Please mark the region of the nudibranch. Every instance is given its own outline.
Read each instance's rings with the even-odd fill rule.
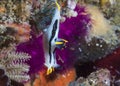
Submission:
[[[44,50],[45,56],[44,54],[45,58],[45,62],[44,65],[48,68],[47,71],[47,75],[48,75],[54,71],[54,68],[60,67],[59,66],[57,63],[55,52],[56,47],[57,48],[61,48],[64,47],[67,41],[63,39],[59,39],[58,36],[59,31],[60,17],[60,8],[61,8],[57,1],[55,0],[53,0],[53,3],[55,3],[56,7],[54,7],[55,9],[53,11],[53,15],[51,19],[52,19],[50,25],[46,28],[43,30],[43,40]]]
[[[59,67],[59,72],[64,72],[65,70],[70,68],[73,67],[75,62],[80,54],[80,53],[76,47],[79,48],[80,40],[79,38],[84,38],[87,34],[90,29],[91,25],[90,21],[91,21],[90,15],[86,12],[86,7],[77,5],[74,10],[79,14],[75,17],[67,18],[65,15],[66,19],[63,23],[58,20],[64,15],[62,15],[63,7],[60,8],[62,9],[59,9],[60,7],[58,3],[52,0],[46,0],[48,1],[44,6],[44,8],[39,11],[38,10],[34,17],[33,15],[33,20],[31,24],[33,33],[31,34],[34,34],[29,42],[20,44],[17,48],[18,51],[23,51],[30,54],[32,57],[29,63],[31,68],[30,69],[30,73],[34,73],[42,70],[45,67],[42,65],[45,65],[48,69],[47,73],[49,76],[50,72],[53,72],[54,68]],[[33,31],[36,30],[35,32],[39,32],[36,38],[36,33]],[[64,47],[67,46],[65,49],[58,49]],[[54,25],[55,30],[53,30],[53,27]],[[86,15],[83,15],[83,13],[86,13]],[[59,23],[60,22],[60,24],[60,30],[59,27]],[[57,20],[56,22],[55,24],[55,20]],[[49,54],[49,50],[50,52],[51,54]],[[58,15],[59,13],[59,16],[55,16]],[[53,31],[53,33],[52,33],[52,29]],[[52,37],[52,34],[54,35]],[[68,42],[68,43],[65,42],[69,41]],[[82,59],[84,58],[82,57],[81,57]],[[40,33],[42,32],[43,34]],[[50,40],[51,37],[51,42]],[[58,39],[61,38],[63,39]],[[73,49],[75,48],[76,50]],[[78,52],[77,54],[75,53]],[[55,26],[56,24],[56,28]],[[38,36],[39,34],[39,38]],[[44,50],[43,48],[44,46]],[[51,55],[51,57],[49,56]],[[56,66],[55,64],[56,62]],[[64,40],[65,39],[67,40]]]

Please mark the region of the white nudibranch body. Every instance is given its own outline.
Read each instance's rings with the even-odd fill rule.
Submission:
[[[52,20],[49,26],[49,28],[48,26],[44,32],[43,37],[44,46],[45,60],[45,66],[49,69],[47,71],[47,75],[48,75],[54,71],[54,68],[58,67],[58,66],[55,54],[55,47],[56,49],[57,45],[61,45],[65,43],[65,41],[63,42],[64,41],[58,42],[57,43],[59,30],[60,16],[60,7],[58,3],[56,1],[55,4],[56,2],[56,7],[54,11],[54,16],[53,14]]]

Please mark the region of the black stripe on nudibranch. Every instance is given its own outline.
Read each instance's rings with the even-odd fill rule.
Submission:
[[[58,22],[58,20],[56,20],[53,26],[51,37],[49,43],[49,50],[50,62],[51,64],[51,55],[52,57],[51,50],[51,46],[52,48],[51,43],[56,33]],[[52,51],[52,53],[53,53],[53,52]]]

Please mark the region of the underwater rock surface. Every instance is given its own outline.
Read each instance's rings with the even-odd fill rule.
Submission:
[[[56,0],[0,0],[0,86],[9,86],[10,84],[13,86],[23,86],[23,79],[28,80],[28,86],[69,86],[67,85],[74,86],[78,85],[83,86],[112,86],[110,85],[116,86],[120,86],[120,39],[120,0],[57,0],[54,2]],[[57,63],[61,66],[51,69],[54,71],[50,75],[46,75],[46,68],[44,64],[46,60],[44,55],[45,53],[43,50],[43,36],[45,28],[49,27],[51,21],[54,16],[54,9],[57,7],[60,12],[61,17],[60,22],[61,20],[60,26],[59,37],[68,41],[65,45],[64,49],[55,49],[56,57],[52,59],[57,59]],[[17,50],[15,50],[16,46]],[[10,51],[13,49],[14,51]],[[32,57],[30,60],[30,56]],[[49,54],[50,56],[50,51]]]
[[[98,70],[96,72],[92,72],[87,78],[80,77],[74,82],[70,83],[70,85],[68,86],[112,86],[110,85],[111,83],[111,78],[110,71],[106,69],[102,69]]]

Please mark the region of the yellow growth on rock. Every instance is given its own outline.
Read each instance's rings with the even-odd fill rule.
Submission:
[[[92,37],[96,37],[104,39],[105,42],[106,40],[106,43],[109,43],[114,45],[116,40],[117,40],[117,37],[113,29],[112,28],[112,27],[109,23],[104,17],[102,13],[97,7],[88,5],[86,9],[86,10],[91,16],[92,21],[91,19],[92,23],[91,21],[92,25],[92,27],[90,33],[89,34],[90,40]]]

